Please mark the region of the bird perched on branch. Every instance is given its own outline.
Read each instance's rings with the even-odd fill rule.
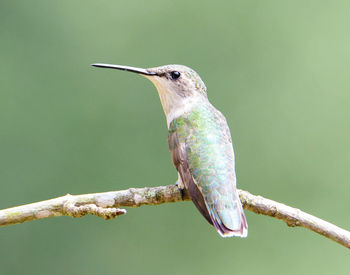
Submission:
[[[106,64],[91,64],[96,67],[108,68],[134,72],[144,76],[154,83],[157,89],[166,117],[168,128],[168,142],[172,160],[178,172],[178,187],[187,189],[195,205],[208,222],[213,225],[222,237],[240,236],[238,237],[247,237],[247,223],[236,188],[235,160],[230,132],[225,118],[208,100],[205,84],[194,70],[182,65],[169,65],[145,69],[126,66]]]

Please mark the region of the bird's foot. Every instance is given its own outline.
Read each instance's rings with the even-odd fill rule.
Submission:
[[[181,180],[177,180],[175,185],[180,189],[182,190],[186,188],[185,187],[182,181]]]
[[[184,191],[185,193],[185,187],[182,181],[180,180],[178,180],[175,185],[178,187],[181,195],[182,200],[184,200],[184,195],[185,197]]]

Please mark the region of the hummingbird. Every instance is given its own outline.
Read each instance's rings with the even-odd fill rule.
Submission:
[[[240,199],[236,189],[235,159],[230,131],[225,118],[208,100],[206,86],[198,74],[190,68],[182,65],[166,65],[147,69],[120,65],[96,63],[91,66],[134,72],[147,78],[156,86],[165,115],[168,128],[168,143],[173,163],[178,172],[177,186],[181,189],[186,189],[195,205],[208,222],[215,227],[216,231],[223,237],[229,237],[234,236],[247,237],[248,227]]]

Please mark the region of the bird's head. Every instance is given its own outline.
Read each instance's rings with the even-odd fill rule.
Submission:
[[[97,67],[108,68],[122,70],[137,73],[149,79],[156,87],[158,91],[162,105],[168,121],[168,124],[175,118],[185,112],[190,110],[191,107],[202,100],[207,100],[206,87],[204,83],[196,72],[190,68],[182,65],[168,65],[151,68],[146,69],[126,66],[96,63],[91,65]]]

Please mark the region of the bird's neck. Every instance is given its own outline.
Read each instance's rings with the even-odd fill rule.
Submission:
[[[180,94],[175,91],[172,91],[170,87],[164,83],[160,81],[155,81],[153,77],[149,78],[154,84],[156,86],[160,99],[166,117],[168,128],[171,122],[175,119],[193,110],[197,105],[204,104],[208,101],[207,97],[197,91],[192,92],[194,93]]]
[[[170,123],[175,119],[187,113],[192,111],[198,104],[202,104],[203,102],[203,98],[199,96],[195,96],[185,97],[180,96],[175,93],[166,91],[166,92],[157,90],[159,91],[158,92],[163,109],[166,117],[168,128],[169,128]]]

